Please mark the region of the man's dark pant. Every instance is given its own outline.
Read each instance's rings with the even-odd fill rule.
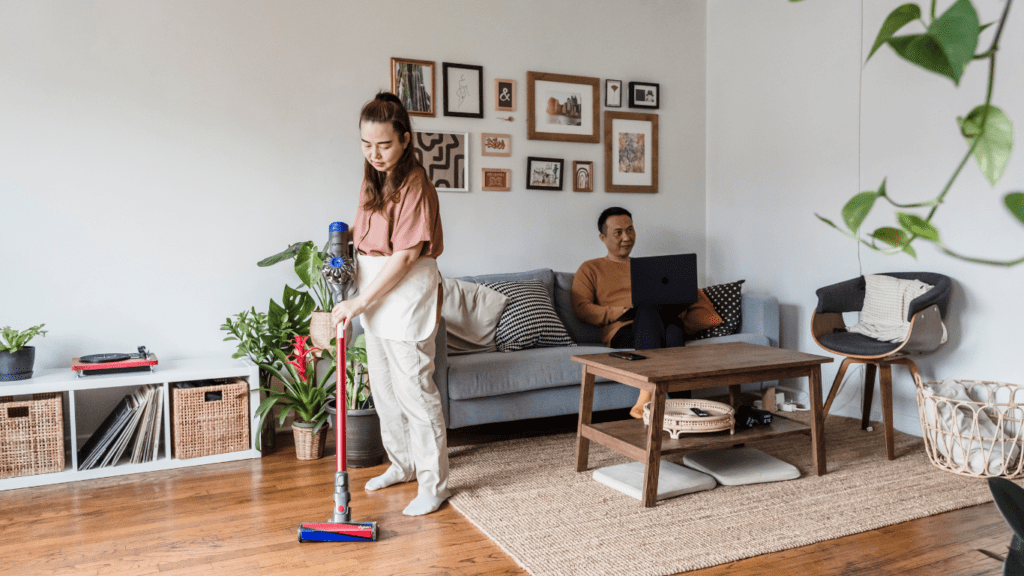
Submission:
[[[641,305],[636,307],[636,314],[633,322],[620,328],[611,339],[611,345],[615,348],[634,348],[640,350],[684,346],[684,336],[682,320],[678,316],[687,309],[687,305]]]

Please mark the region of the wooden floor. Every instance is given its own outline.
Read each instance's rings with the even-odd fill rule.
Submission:
[[[276,574],[425,575],[515,575],[526,574],[509,556],[448,504],[429,516],[409,519],[400,512],[416,494],[415,482],[371,493],[362,490],[367,479],[383,472],[387,465],[350,470],[355,521],[378,521],[381,535],[376,543],[297,543],[296,532],[299,522],[326,521],[332,509],[333,442],[323,460],[297,462],[289,435],[282,435],[274,452],[262,459],[0,492],[0,574],[35,575],[107,574],[228,575]],[[689,573],[694,576],[888,574],[1001,575],[1001,563],[977,551],[983,549],[1003,555],[1011,538],[1010,530],[991,503],[864,533]],[[551,419],[450,431],[450,445],[487,442],[509,437],[575,430],[575,420]]]

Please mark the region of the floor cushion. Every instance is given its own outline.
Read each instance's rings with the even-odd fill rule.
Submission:
[[[701,472],[666,461],[661,461],[659,470],[658,487],[656,500],[660,500],[686,494],[712,489],[717,485],[714,478]],[[645,463],[637,462],[628,463],[596,469],[593,473],[593,478],[599,482],[619,491],[638,500],[642,500],[642,489]]]
[[[683,459],[683,465],[711,476],[721,485],[732,486],[788,480],[799,478],[801,474],[796,467],[754,448],[744,447],[700,451],[686,454]]]

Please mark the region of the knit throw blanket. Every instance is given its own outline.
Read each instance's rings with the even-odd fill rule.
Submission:
[[[892,343],[904,341],[909,331],[910,324],[907,319],[911,301],[931,290],[934,287],[919,280],[905,280],[883,275],[865,275],[866,285],[865,298],[858,325],[846,327],[848,331],[862,334],[878,340]],[[946,342],[946,332],[944,324],[942,342]]]

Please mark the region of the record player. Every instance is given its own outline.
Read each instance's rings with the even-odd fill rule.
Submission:
[[[76,372],[79,377],[91,375],[111,374],[150,371],[155,371],[158,360],[155,354],[148,352],[145,346],[138,346],[138,353],[109,353],[88,355],[72,359],[72,370]]]

